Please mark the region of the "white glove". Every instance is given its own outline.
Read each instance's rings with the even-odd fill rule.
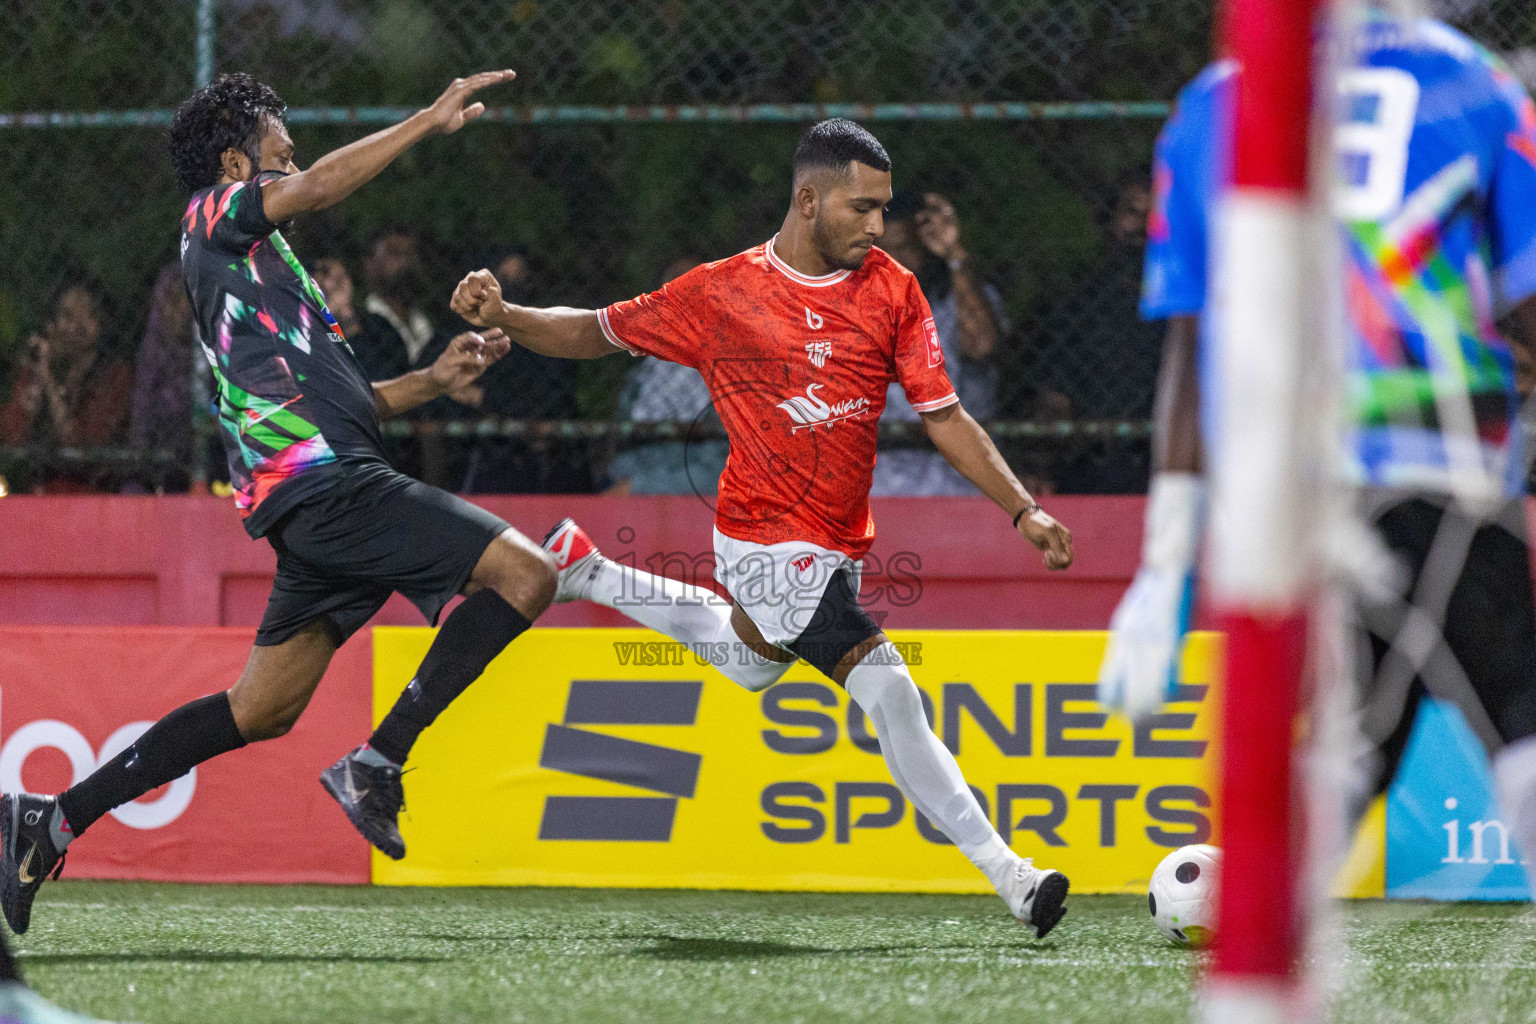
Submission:
[[[1177,688],[1179,663],[1194,604],[1196,557],[1204,526],[1206,490],[1203,478],[1189,473],[1159,473],[1153,479],[1147,507],[1142,565],[1111,619],[1111,635],[1099,676],[1098,699],[1105,707],[1123,711],[1136,722],[1155,714]]]

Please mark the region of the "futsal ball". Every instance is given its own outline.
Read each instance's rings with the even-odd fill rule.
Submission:
[[[1220,869],[1221,849],[1203,844],[1182,847],[1166,856],[1153,873],[1149,888],[1149,910],[1158,929],[1173,942],[1184,946],[1205,947],[1215,936],[1216,898]]]

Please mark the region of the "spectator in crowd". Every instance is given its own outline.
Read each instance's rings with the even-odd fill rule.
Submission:
[[[332,310],[347,335],[366,376],[372,381],[389,380],[432,365],[454,336],[435,324],[421,306],[426,293],[426,270],[417,236],[401,228],[389,228],[376,235],[367,247],[363,271],[369,292],[359,315],[348,300],[345,305],[357,322],[357,333],[349,332],[339,312]],[[394,464],[402,471],[443,489],[459,489],[467,462],[466,452],[452,452],[441,434],[427,433],[387,441]],[[444,396],[414,409],[400,419],[413,422],[454,420],[474,417],[474,410],[459,400],[467,395]],[[338,263],[329,267],[331,284],[337,295],[351,299],[351,278]],[[331,291],[320,284],[330,303]]]
[[[590,493],[594,481],[585,443],[556,437],[477,438],[470,453],[462,487],[464,493]],[[454,397],[478,416],[528,420],[565,420],[578,418],[577,384],[578,362],[543,356],[517,345],[477,383]],[[504,246],[485,254],[478,264],[492,269],[508,302],[537,306],[538,277],[528,255]]]
[[[130,444],[140,452],[167,451],[174,457],[178,471],[167,475],[160,471],[151,475],[163,489],[185,489],[195,448],[194,407],[209,397],[209,367],[198,340],[179,262],[162,267],[156,279],[144,335],[138,352],[129,431]]]
[[[962,243],[959,219],[950,201],[936,194],[898,194],[887,207],[881,247],[915,275],[931,308],[949,376],[965,409],[981,422],[995,416],[998,373],[994,358],[1010,331],[997,290],[978,275]],[[935,450],[927,447],[881,449],[875,468],[872,495],[971,495],[980,493]],[[909,422],[919,434],[920,414],[913,408],[898,384],[890,385],[883,422]]]
[[[450,338],[437,329],[420,305],[426,293],[426,275],[418,238],[405,230],[390,228],[375,236],[368,246],[364,262],[364,274],[369,291],[361,316],[361,343],[353,346],[369,380],[390,380],[432,363],[447,345]]]
[[[28,458],[32,490],[57,493],[82,492],[101,482],[102,474],[80,467],[68,468],[51,458],[60,448],[102,445],[118,440],[128,413],[133,383],[133,367],[112,353],[106,339],[103,291],[94,278],[72,273],[54,293],[44,325],[30,336],[8,401],[0,410],[0,443],[30,447],[36,454]]]
[[[1138,314],[1142,260],[1152,193],[1149,184],[1140,173],[1120,180],[1104,232],[1107,244],[1097,265],[1053,303],[1043,319],[1042,348],[1055,372],[1054,386],[1067,397],[1072,418],[1083,420],[1147,420],[1150,416],[1162,342],[1158,325],[1142,321]],[[1144,491],[1148,477],[1146,453],[1118,446],[1104,454],[1082,448],[1056,469],[1061,491],[1069,493],[1130,493]]]
[[[610,483],[606,493],[618,495],[641,494],[714,494],[729,451],[727,441],[717,436],[683,441],[648,441],[625,448],[611,463],[608,474]],[[697,369],[645,356],[630,370],[620,402],[620,419],[636,422],[682,421],[708,428],[717,422],[707,387]],[[665,284],[702,263],[696,258],[679,258],[666,267],[658,284]]]

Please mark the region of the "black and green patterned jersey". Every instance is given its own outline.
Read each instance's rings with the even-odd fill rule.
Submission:
[[[369,463],[388,466],[372,389],[315,283],[264,211],[259,188],[281,174],[265,171],[253,181],[214,186],[194,194],[184,216],[181,252],[183,272],[205,350],[217,382],[218,418],[238,507],[248,533],[257,538],[294,505],[329,486],[348,464]]]

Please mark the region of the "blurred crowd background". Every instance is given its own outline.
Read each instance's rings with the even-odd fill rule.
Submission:
[[[1152,143],[1176,91],[1210,59],[1210,0],[178,0],[2,0],[0,22],[0,472],[13,492],[218,490],[225,471],[211,428],[208,380],[175,260],[182,197],[163,150],[173,106],[216,72],[244,69],[273,85],[287,101],[300,165],[431,100],[454,75],[504,66],[520,72],[482,125],[418,147],[353,198],[289,231],[370,373],[380,380],[428,363],[464,325],[446,307],[453,283],[470,268],[491,268],[515,302],[598,306],[651,289],[699,262],[725,257],[769,238],[783,216],[793,143],[808,122],[831,113],[859,117],[892,152],[897,190],[884,246],[921,277],[962,399],[1040,493],[1129,493],[1146,487],[1150,406],[1161,333],[1136,319]],[[696,372],[620,355],[578,365],[515,351],[477,386],[387,426],[400,468],[463,493],[712,492],[727,450]],[[926,444],[912,409],[895,399],[884,416],[877,494],[958,494],[970,490]],[[1536,5],[1527,0],[1443,0],[1435,9],[1503,55],[1530,86],[1536,83]]]

